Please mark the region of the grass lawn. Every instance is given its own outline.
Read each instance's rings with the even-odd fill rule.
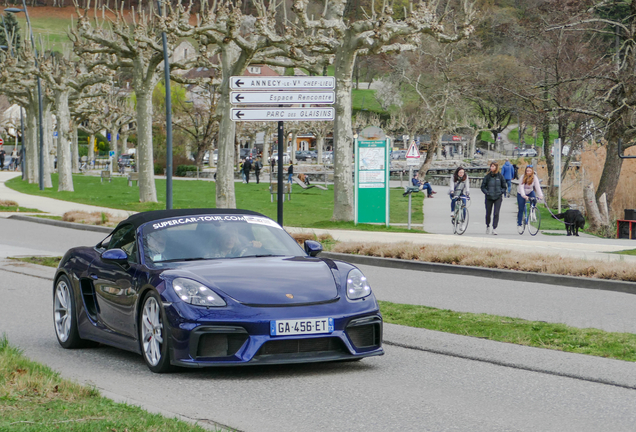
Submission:
[[[40,191],[37,184],[30,184],[17,177],[6,182],[7,186],[21,192],[73,202],[134,211],[156,210],[165,208],[165,197],[166,181],[161,179],[156,180],[158,203],[138,203],[138,187],[128,187],[126,178],[113,178],[112,182],[101,183],[99,177],[79,175],[73,176],[75,192],[57,192],[58,174],[52,174],[53,188]],[[291,201],[285,201],[284,210],[284,222],[287,226],[370,230],[379,231],[406,231],[402,228],[360,224],[356,228],[352,222],[332,222],[333,206],[333,189],[330,185],[328,192],[315,188],[304,190],[294,185]],[[208,181],[199,181],[173,180],[173,208],[196,208],[215,207],[215,183]],[[277,201],[270,202],[269,183],[254,184],[235,183],[237,203],[238,208],[256,211],[266,215],[276,220],[277,214]],[[390,191],[390,217],[392,223],[408,223],[408,199],[402,196],[403,189],[395,188]],[[412,209],[412,223],[421,228],[423,218],[421,205],[413,204]]]
[[[380,307],[385,322],[413,327],[422,328],[509,343],[590,355],[628,361],[636,362],[636,335],[627,333],[613,333],[591,328],[583,329],[557,324],[492,315],[457,312],[413,305],[398,304],[382,301]]]
[[[33,256],[29,257],[9,257],[9,259],[40,265],[57,268],[58,265],[62,258],[61,256],[54,257],[38,256]]]
[[[376,92],[375,90],[360,89],[358,90],[352,89],[352,108],[354,111],[358,110],[371,111],[379,113],[383,113],[384,111],[375,96]]]
[[[37,213],[41,213],[41,211],[37,209],[28,208],[15,206],[0,206],[0,212],[24,212]]]
[[[519,132],[518,127],[510,131],[508,135],[509,140],[514,143],[519,143]],[[526,146],[530,146],[534,145],[535,141],[534,136],[526,132],[524,138]],[[558,131],[550,129],[549,142],[553,144],[554,139],[558,138]],[[543,132],[538,132],[536,142],[537,146],[543,146]]]
[[[627,250],[615,252],[613,252],[617,254],[628,255],[635,255],[636,257],[636,249],[631,249],[633,250]]]
[[[115,402],[100,396],[96,390],[63,379],[55,372],[43,365],[27,359],[19,350],[8,343],[6,337],[1,337],[0,342],[0,431],[32,431],[42,432],[66,430],[81,431],[156,431],[205,432],[204,428],[174,419],[169,419],[157,414],[151,414],[138,407]]]

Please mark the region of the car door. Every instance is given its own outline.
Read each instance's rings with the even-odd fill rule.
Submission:
[[[105,250],[119,248],[124,250],[128,256],[128,263],[120,264],[104,261],[101,256],[94,261],[88,271],[89,276],[93,283],[99,311],[99,321],[110,330],[121,335],[136,338],[135,323],[135,306],[138,290],[138,285],[135,277],[139,267],[139,262],[135,230],[132,225],[124,225],[114,232]]]

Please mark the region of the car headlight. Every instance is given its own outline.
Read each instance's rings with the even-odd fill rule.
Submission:
[[[371,289],[366,278],[361,271],[357,269],[352,269],[349,273],[347,277],[347,297],[353,300],[362,298],[367,296],[371,294]]]
[[[213,307],[217,307],[226,306],[226,302],[215,292],[207,287],[193,280],[184,278],[175,278],[172,282],[173,289],[182,301],[195,305]]]

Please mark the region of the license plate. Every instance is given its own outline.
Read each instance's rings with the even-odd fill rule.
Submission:
[[[314,318],[310,319],[286,320],[270,321],[270,334],[273,336],[284,335],[313,334],[332,333],[334,330],[334,323],[333,318]]]

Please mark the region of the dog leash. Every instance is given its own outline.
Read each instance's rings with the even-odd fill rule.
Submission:
[[[574,225],[574,223],[568,223],[564,221],[566,220],[562,220],[557,217],[556,217],[547,204],[544,199],[544,205],[549,212],[551,214],[553,218],[559,221],[565,225]]]

